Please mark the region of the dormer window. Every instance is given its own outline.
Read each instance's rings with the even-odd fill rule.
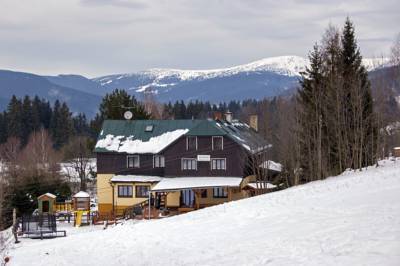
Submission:
[[[213,136],[212,139],[212,150],[223,150],[223,137],[221,136]]]
[[[186,141],[186,149],[190,151],[193,150],[197,150],[198,147],[197,138],[196,136],[187,136]]]
[[[154,127],[154,125],[147,125],[145,128],[145,132],[152,132]]]

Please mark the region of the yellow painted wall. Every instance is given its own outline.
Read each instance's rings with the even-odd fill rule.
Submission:
[[[167,207],[179,207],[180,203],[180,192],[178,191],[176,192],[169,192],[167,195]]]
[[[112,188],[109,182],[113,175],[114,174],[98,174],[97,177],[97,194],[99,206],[101,204],[112,204]]]
[[[114,183],[115,188],[114,191],[114,202],[116,210],[124,209],[135,204],[140,203],[147,200],[149,198],[136,198],[135,193],[136,192],[135,185],[147,185],[151,187],[155,184],[147,183]],[[112,211],[112,187],[110,184],[110,179],[115,175],[111,174],[97,174],[97,188],[98,204],[98,208],[100,213],[104,213]],[[133,185],[133,198],[118,198],[118,185]]]
[[[210,188],[208,189],[207,190],[207,198],[199,198],[199,203],[204,206],[220,204],[229,201],[229,195],[228,198],[214,198],[213,195],[213,190],[214,189]],[[235,200],[242,199],[247,197],[246,193],[242,190],[238,191],[240,189],[235,189],[237,190],[236,192],[232,192],[233,190],[232,188],[228,188],[231,190],[231,200]]]
[[[136,198],[136,194],[135,196],[136,190],[136,185],[141,186],[148,186],[152,187],[156,184],[148,183],[128,183],[124,182],[126,183],[114,183],[115,185],[114,195],[115,197],[115,205],[118,206],[131,206],[142,202],[148,200],[148,198]],[[132,185],[133,187],[133,197],[131,198],[119,198],[118,195],[118,185]]]
[[[114,196],[115,209],[124,209],[135,204],[140,203],[147,200],[147,198],[136,198],[135,194],[136,192],[135,185],[148,185],[152,188],[156,183],[115,183]],[[113,175],[114,174],[97,174],[97,188],[98,204],[99,212],[103,213],[112,211],[112,188],[109,182]],[[227,198],[213,198],[213,189],[209,187],[207,194],[207,198],[199,198],[199,202],[201,206],[207,206],[219,204],[229,201],[229,197]],[[118,198],[118,185],[133,185],[133,198]],[[180,203],[180,191],[174,192],[169,192],[167,196],[167,207],[179,207]],[[231,190],[231,200],[236,200],[248,197],[245,191],[236,189],[236,192],[232,192],[233,189],[229,189]],[[244,186],[255,177],[249,176],[243,179],[242,186]]]

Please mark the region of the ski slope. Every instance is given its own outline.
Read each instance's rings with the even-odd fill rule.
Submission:
[[[361,172],[346,172],[339,176],[273,193],[217,206],[166,219],[137,222],[130,221],[106,230],[90,231],[82,228],[82,233],[71,234],[65,238],[46,240],[23,240],[19,246],[11,248],[9,254],[11,258],[9,265],[400,265],[400,160],[394,161],[387,160],[381,162],[378,168],[372,167]]]

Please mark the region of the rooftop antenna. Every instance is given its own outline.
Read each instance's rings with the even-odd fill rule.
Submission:
[[[121,107],[119,108],[124,109],[126,110],[123,115],[126,120],[131,120],[133,118],[133,114],[130,110],[130,109],[134,109],[135,107],[126,106],[120,105],[122,106],[114,106],[117,107]]]

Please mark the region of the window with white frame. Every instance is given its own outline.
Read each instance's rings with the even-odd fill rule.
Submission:
[[[136,195],[135,193],[136,198],[148,198],[149,194],[150,188],[149,186],[141,185],[137,185],[135,186],[136,192],[135,190]]]
[[[226,158],[215,158],[211,159],[211,169],[214,170],[226,170]]]
[[[216,198],[227,198],[228,196],[228,192],[227,188],[223,187],[214,187],[213,190],[213,197]]]
[[[128,156],[127,157],[127,168],[139,168],[140,166],[140,164],[139,155],[130,155]]]
[[[197,160],[192,158],[182,158],[182,163],[181,161],[182,166],[182,170],[197,170]]]
[[[132,185],[118,185],[118,197],[123,197],[121,198],[128,197],[133,197],[133,189]]]
[[[223,137],[221,136],[213,136],[212,139],[212,149],[215,150],[223,150]]]
[[[165,157],[161,155],[154,155],[154,167],[156,168],[165,167]]]
[[[186,139],[186,149],[189,150],[197,150],[198,145],[197,141],[197,137],[195,136],[187,136]]]

